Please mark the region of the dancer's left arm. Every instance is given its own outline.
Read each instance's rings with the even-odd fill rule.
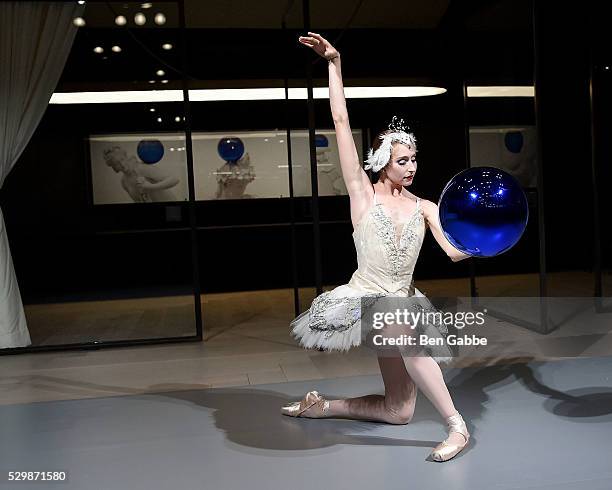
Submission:
[[[453,262],[456,262],[465,259],[471,256],[456,249],[446,237],[440,226],[439,219],[439,212],[437,204],[421,198],[421,204],[425,221],[436,241]]]

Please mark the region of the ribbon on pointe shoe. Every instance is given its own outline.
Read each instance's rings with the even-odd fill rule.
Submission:
[[[446,419],[449,429],[449,434],[453,432],[460,433],[464,439],[464,444],[451,443],[446,439],[435,448],[434,449],[431,454],[433,460],[440,462],[447,461],[457,455],[460,451],[464,449],[468,442],[470,437],[465,422],[458,411],[456,414],[451,416]]]
[[[302,400],[285,405],[281,409],[282,414],[300,418],[305,411],[314,406],[317,405],[319,412],[318,416],[322,416],[329,408],[329,402],[315,390],[307,393]],[[309,415],[310,418],[316,418],[316,416]]]

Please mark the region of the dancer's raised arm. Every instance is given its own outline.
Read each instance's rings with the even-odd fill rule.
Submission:
[[[315,52],[328,61],[329,83],[329,96],[332,115],[334,123],[342,173],[345,184],[349,194],[351,207],[351,217],[354,225],[359,222],[364,212],[369,208],[373,195],[373,189],[368,176],[361,166],[349,122],[341,72],[340,53],[327,40],[317,33],[308,32],[308,36],[299,36],[299,42],[312,48]]]

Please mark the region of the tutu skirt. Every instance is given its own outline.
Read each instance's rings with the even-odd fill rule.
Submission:
[[[402,302],[407,297],[381,293],[367,293],[344,284],[332,290],[324,292],[314,299],[309,309],[305,310],[290,323],[291,334],[302,347],[322,349],[328,351],[346,351],[363,343],[373,327],[362,323],[362,307],[367,308],[383,298],[387,307],[396,297],[398,307],[406,306]],[[440,321],[430,323],[419,323],[416,327],[417,333],[424,334],[429,338],[443,339],[441,342],[423,347],[424,352],[440,364],[447,364],[452,360],[455,354],[453,349],[445,343],[449,327]],[[433,312],[441,312],[415,287],[413,299],[422,311]]]

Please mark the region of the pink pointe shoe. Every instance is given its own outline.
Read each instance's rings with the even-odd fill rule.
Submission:
[[[449,427],[449,434],[453,432],[461,433],[465,441],[461,444],[455,443],[451,443],[445,440],[441,443],[432,451],[431,456],[434,461],[441,462],[448,461],[454,457],[467,446],[470,436],[465,423],[461,415],[457,412],[456,414],[447,418],[446,420]]]
[[[292,402],[282,407],[281,408],[281,414],[296,417],[320,418],[326,416],[326,413],[329,408],[329,402],[316,391],[309,391],[302,400],[296,402]],[[316,408],[311,413],[307,415],[303,413],[312,407]]]

